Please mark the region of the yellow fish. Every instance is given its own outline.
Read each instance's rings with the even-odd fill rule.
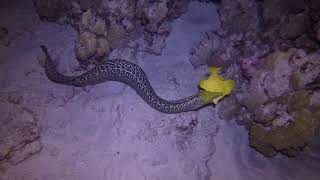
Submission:
[[[212,100],[214,104],[216,104],[225,96],[230,94],[233,89],[235,85],[235,83],[233,80],[229,79],[226,80],[222,77],[218,75],[219,72],[221,68],[213,67],[209,67],[209,72],[210,70],[211,74],[207,79],[200,80],[199,83],[200,88],[206,91],[214,93],[220,93],[221,95],[217,97]]]

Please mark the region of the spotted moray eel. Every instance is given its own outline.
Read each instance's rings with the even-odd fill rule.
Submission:
[[[133,88],[142,99],[153,108],[161,112],[166,113],[177,113],[197,110],[202,107],[210,103],[211,103],[212,98],[216,97],[216,95],[210,95],[209,94],[210,98],[206,98],[208,94],[204,94],[204,91],[200,91],[196,94],[179,100],[166,100],[157,95],[157,94],[152,87],[144,71],[137,65],[131,62],[125,60],[119,59],[109,59],[103,63],[96,66],[90,70],[78,76],[67,76],[62,74],[57,71],[55,64],[52,59],[46,47],[41,45],[41,48],[45,54],[46,58],[45,63],[45,71],[48,78],[53,82],[71,86],[82,87],[102,83],[108,81],[116,81],[121,82]]]

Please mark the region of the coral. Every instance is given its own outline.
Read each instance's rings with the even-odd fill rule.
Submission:
[[[66,0],[52,0],[48,1],[40,0],[33,0],[35,6],[40,17],[40,18],[49,20],[53,21],[57,20],[62,17],[67,16],[69,16],[68,12],[69,13],[72,7],[72,1]]]
[[[167,17],[170,18],[175,18],[179,17],[179,16],[187,11],[188,4],[190,0],[167,0],[167,8],[168,6]]]
[[[97,42],[96,35],[92,33],[88,32],[84,32],[80,34],[79,45],[79,46],[76,51],[76,55],[79,60],[83,61],[93,56],[96,51],[97,47]]]
[[[110,53],[110,47],[109,43],[107,39],[107,27],[105,21],[94,13],[93,13],[91,9],[90,9],[85,12],[82,15],[80,20],[79,29],[80,32],[79,43],[76,48],[76,56],[81,63],[86,63],[90,62],[89,59],[94,59],[98,60],[107,55]]]
[[[291,78],[291,83],[294,89],[298,90],[301,89],[306,88],[307,84],[311,83],[317,79],[320,73],[320,64],[319,60],[320,52],[316,52],[314,53],[309,55],[303,58],[297,58],[292,60],[292,65],[296,67],[296,68]]]
[[[260,152],[267,156],[273,156],[280,152],[289,156],[294,156],[313,140],[320,126],[319,116],[320,104],[314,100],[311,104],[311,97],[316,98],[316,96],[310,94],[317,94],[319,90],[315,90],[306,89],[306,83],[315,82],[316,78],[320,73],[320,64],[314,61],[319,58],[319,54],[315,53],[307,55],[303,50],[291,49],[286,52],[274,52],[262,60],[260,68],[257,72],[253,74],[254,77],[250,83],[248,93],[242,102],[253,114],[254,121],[250,126],[250,145]]]
[[[254,74],[256,70],[255,66],[258,64],[257,59],[258,58],[245,58],[241,60],[240,67],[241,73],[244,78],[248,80],[252,79],[253,78],[253,74]]]
[[[318,124],[313,118],[318,105],[310,105],[314,102],[319,101],[320,67],[319,61],[320,55],[319,47],[320,31],[320,3],[315,1],[293,0],[266,0],[262,1],[248,0],[221,0],[219,10],[222,28],[212,32],[207,32],[203,38],[190,51],[191,56],[189,60],[193,66],[197,67],[203,64],[222,67],[223,73],[235,81],[237,85],[232,96],[218,105],[220,116],[225,119],[235,119],[238,123],[247,127],[250,132],[251,145],[264,154],[270,156],[280,152],[291,156],[302,150],[305,145],[310,143],[315,134]]]
[[[230,64],[241,61],[249,58],[254,59],[263,57],[273,50],[287,50],[291,48],[298,48],[310,51],[315,51],[320,46],[316,41],[319,27],[315,24],[319,20],[310,21],[311,18],[310,9],[314,12],[317,7],[317,3],[311,2],[306,2],[302,0],[267,0],[263,1],[247,0],[222,0],[219,9],[222,26],[222,28],[216,32],[208,32],[204,38],[190,51],[191,55],[190,62],[196,67],[202,64],[206,64],[223,67],[227,68]]]
[[[10,43],[9,32],[7,29],[8,28],[2,27],[0,27],[0,45],[7,46],[9,46]]]
[[[211,32],[210,33],[208,32],[205,37],[196,44],[193,47],[190,51],[191,58],[189,60],[192,64],[193,66],[197,67],[204,64],[207,64],[212,56],[213,56],[213,52],[219,47],[220,43],[220,38],[215,34]],[[219,66],[219,64],[216,65]]]
[[[99,62],[104,56],[108,56],[112,49],[124,46],[137,32],[141,35],[153,36],[146,50],[158,55],[165,46],[165,40],[170,30],[170,26],[168,26],[168,20],[175,18],[186,11],[189,0],[169,0],[153,1],[141,0],[137,1],[131,0],[121,0],[117,1],[109,0],[73,0],[69,1],[61,0],[34,0],[34,4],[40,17],[47,20],[67,24],[71,24],[75,29],[79,31],[80,40],[76,43],[75,50],[76,56],[82,65]],[[143,35],[141,32],[141,27],[145,32]]]
[[[290,57],[297,51],[294,49],[290,49],[289,51],[285,52],[276,52],[271,54],[265,58],[263,66],[263,70],[260,72],[256,72],[259,74],[261,73],[262,76],[265,76],[263,80],[259,82],[254,82],[263,84],[262,86],[266,85],[265,86],[263,90],[268,97],[270,98],[274,98],[278,97],[282,95],[290,90],[290,84],[289,84],[292,71],[292,69],[289,65],[289,61]],[[253,79],[252,82],[254,81]]]
[[[267,117],[271,116],[266,114],[266,112],[272,112],[274,108],[272,104],[272,100],[282,96],[287,93],[291,90],[290,84],[290,80],[292,69],[289,65],[289,58],[297,51],[293,49],[287,52],[276,52],[269,55],[260,62],[260,69],[256,70],[252,76],[253,76],[249,83],[247,93],[243,98],[240,103],[243,104],[254,114],[256,121],[265,121],[265,116]],[[258,110],[263,109],[264,111]]]
[[[99,3],[98,2],[101,0],[79,0],[79,4],[82,10],[85,11],[89,9],[95,5]]]
[[[317,33],[316,37],[319,42],[320,40],[320,27],[317,31]]]
[[[105,54],[109,54],[110,50],[109,43],[105,38],[98,38],[97,43],[97,56],[101,56],[99,57],[105,56]]]
[[[93,13],[91,9],[88,10],[82,14],[79,26],[81,32],[82,31],[87,30],[91,31],[97,35],[106,36],[106,31],[107,29],[105,21],[101,18],[97,16]]]
[[[150,4],[146,4],[144,8],[143,9],[143,14],[145,15],[146,21],[150,22],[146,25],[146,29],[151,32],[156,32],[158,28],[158,24],[165,18],[168,11],[167,4],[166,6],[166,1],[161,1],[153,3]]]
[[[147,35],[148,38],[146,38],[147,43],[149,43],[149,47],[147,47],[147,52],[151,54],[157,55],[161,55],[162,50],[165,46],[166,45],[165,41],[166,39],[166,35],[154,35],[150,33],[150,34]]]
[[[158,29],[158,33],[145,32],[145,40],[148,45],[149,45],[146,50],[151,54],[160,55],[162,51],[166,44],[166,38],[169,34],[171,30],[171,25],[167,22],[165,22],[161,24]]]
[[[310,27],[307,14],[304,13],[300,13],[300,14],[289,16],[286,24],[283,24],[280,28],[280,37],[284,39],[294,39],[300,36],[307,31],[308,27]]]
[[[230,77],[235,77],[235,81],[240,85],[235,89],[232,97],[227,99],[218,105],[220,117],[227,119],[236,119],[238,123],[247,126],[250,134],[250,145],[263,154],[267,156],[273,156],[280,152],[289,156],[294,156],[300,152],[306,145],[310,144],[316,135],[320,125],[318,117],[320,106],[319,102],[320,97],[319,93],[320,65],[318,60],[320,56],[320,51],[309,54],[304,50],[292,48],[286,51],[275,51],[262,58],[252,57],[240,59],[240,67],[229,65],[225,70],[225,74],[232,73]],[[234,74],[239,73],[239,71],[245,74],[247,79],[245,82]],[[221,61],[226,64],[229,61]]]
[[[109,43],[111,48],[115,48],[115,47],[119,46],[119,42],[127,36],[130,32],[134,31],[134,29],[138,27],[137,24],[136,14],[138,13],[137,3],[139,3],[135,1],[129,0],[114,1],[104,0],[105,1],[101,1],[101,5],[95,10],[98,16],[104,20],[106,22],[107,26],[107,35],[106,37]]]
[[[222,101],[221,101],[217,107],[218,109],[218,116],[222,119],[230,121],[235,121],[240,125],[245,125],[250,123],[251,115],[248,111],[239,104],[235,96],[237,95],[235,91],[230,97],[226,98]]]
[[[308,108],[309,103],[308,102],[309,98],[306,98],[306,92],[297,92],[292,95],[288,97],[289,101],[288,103],[289,111],[293,121],[286,126],[282,127],[271,127],[266,128],[256,123],[253,124],[250,129],[250,145],[262,153],[266,156],[274,156],[278,151],[289,156],[295,156],[300,151],[307,145],[310,144],[316,135],[320,125],[319,114],[320,116],[320,106],[313,108]]]
[[[242,1],[234,0],[225,0],[221,1],[221,7],[219,11],[220,13],[222,24],[223,29],[227,32],[228,35],[235,34],[243,34],[245,37],[256,36],[258,31],[259,22],[258,5],[255,0],[240,0]],[[234,20],[237,19],[237,21]]]

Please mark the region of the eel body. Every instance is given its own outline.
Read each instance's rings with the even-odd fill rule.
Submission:
[[[78,76],[67,76],[62,74],[57,71],[55,64],[50,56],[48,51],[45,46],[41,46],[42,49],[46,56],[45,65],[45,71],[47,76],[51,81],[65,85],[81,87],[98,84],[107,81],[116,81],[121,82],[133,88],[142,99],[153,108],[161,112],[166,113],[177,113],[197,110],[202,107],[210,103],[211,103],[210,98],[204,98],[204,94],[200,91],[196,94],[179,100],[166,100],[157,95],[155,91],[152,87],[144,71],[137,65],[128,61],[120,59],[110,59],[103,63],[96,66],[90,70]],[[213,94],[212,98],[216,96]]]

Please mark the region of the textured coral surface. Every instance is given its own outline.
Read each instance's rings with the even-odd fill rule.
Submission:
[[[264,1],[244,0],[222,0],[219,9],[222,27],[217,31],[211,31],[206,33],[202,40],[193,47],[190,52],[191,56],[190,61],[195,67],[205,64],[223,67],[225,74],[236,80],[237,88],[235,94],[220,105],[222,111],[220,117],[227,119],[235,119],[238,123],[247,127],[249,131],[250,146],[267,156],[273,156],[280,152],[289,156],[295,156],[316,137],[319,127],[318,111],[320,102],[318,98],[319,91],[320,61],[319,41],[316,37],[319,29],[319,15],[316,9],[320,9],[317,3],[310,1],[297,0],[293,1],[274,1],[268,0]]]

